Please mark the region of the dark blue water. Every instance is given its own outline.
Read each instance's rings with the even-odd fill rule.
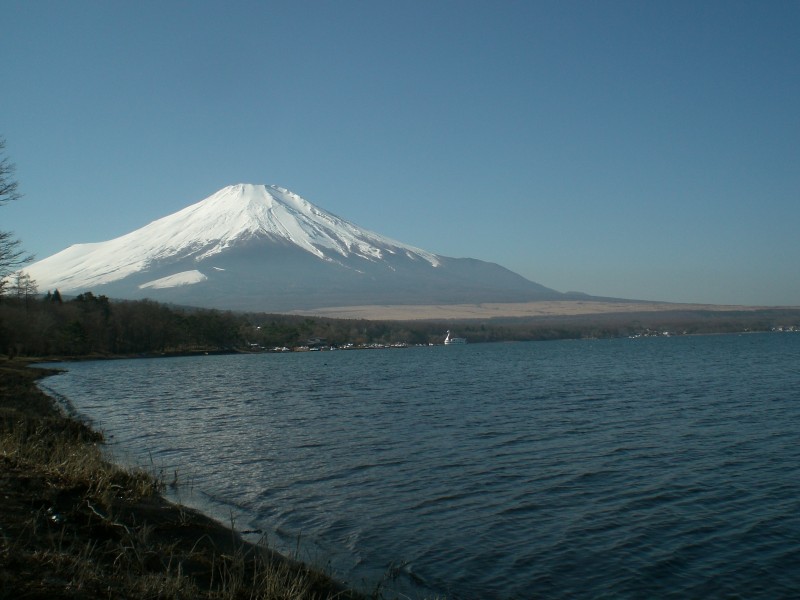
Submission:
[[[379,582],[412,598],[445,594],[450,598],[788,598],[800,596],[800,334],[776,334],[475,345],[389,350],[183,358],[68,364],[69,373],[46,380],[45,387],[62,394],[112,437],[116,458],[178,473],[178,497],[244,529],[263,529],[270,545],[330,568],[338,578],[370,588]]]

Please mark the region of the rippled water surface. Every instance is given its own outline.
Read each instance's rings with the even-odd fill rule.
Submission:
[[[233,516],[239,529],[262,529],[273,546],[330,567],[339,578],[372,588],[378,581],[413,598],[445,594],[450,598],[775,598],[800,596],[800,334],[755,334],[751,335],[477,345],[404,349],[133,360],[64,365],[70,372],[46,380],[42,386],[67,397],[77,409],[113,438],[112,450],[118,459],[178,472],[180,499],[226,519]]]

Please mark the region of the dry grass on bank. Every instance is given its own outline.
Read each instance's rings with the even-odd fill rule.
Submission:
[[[361,598],[320,573],[280,556],[263,547],[245,543],[236,533],[195,511],[168,503],[158,493],[163,484],[146,472],[122,470],[104,460],[100,446],[101,436],[86,426],[59,414],[51,399],[39,391],[32,382],[45,371],[21,368],[13,363],[0,363],[0,588],[0,598],[128,598],[132,599],[155,598],[264,599]]]
[[[293,311],[292,314],[343,319],[390,320],[410,321],[419,320],[464,320],[506,318],[570,317],[582,315],[599,315],[645,313],[680,311],[711,311],[720,312],[761,310],[766,307],[698,304],[682,304],[657,302],[575,300],[565,301],[544,301],[513,303],[492,303],[445,305],[383,305],[332,307]]]

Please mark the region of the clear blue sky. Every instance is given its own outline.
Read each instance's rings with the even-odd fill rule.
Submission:
[[[114,238],[238,182],[277,184],[354,223],[439,254],[495,261],[537,282],[562,291],[685,302],[800,305],[800,2],[794,1],[429,1],[305,1],[257,2],[4,0],[0,5],[0,128],[25,198],[0,209],[0,229],[13,230],[40,259],[71,245]]]

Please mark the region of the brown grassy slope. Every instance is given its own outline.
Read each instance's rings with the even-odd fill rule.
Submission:
[[[345,319],[390,320],[412,321],[417,320],[464,320],[506,318],[570,317],[582,315],[601,315],[670,312],[679,311],[711,311],[715,312],[758,311],[769,307],[697,304],[682,304],[654,302],[620,301],[571,300],[567,301],[542,301],[522,303],[495,303],[444,305],[393,305],[332,307],[293,311],[293,314]]]
[[[61,415],[53,401],[36,387],[34,381],[48,373],[10,361],[0,362],[0,598],[72,598],[77,599],[122,598],[276,598],[295,599],[360,597],[318,572],[279,556],[262,547],[244,543],[236,533],[197,512],[169,503],[158,494],[159,483],[147,474],[123,470],[104,461],[98,444],[102,436],[82,424]]]

